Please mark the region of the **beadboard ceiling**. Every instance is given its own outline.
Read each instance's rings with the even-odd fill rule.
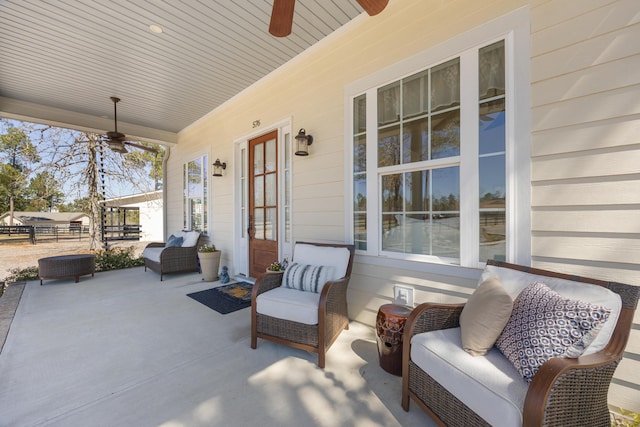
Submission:
[[[359,15],[364,13],[355,0],[297,0],[292,34],[285,38],[274,38],[268,31],[273,0],[0,0],[0,117],[19,118],[35,118],[47,123],[68,123],[79,129],[106,131],[113,127],[113,106],[110,96],[122,98],[118,108],[119,131],[149,140],[174,142],[178,132]],[[151,23],[160,26],[164,32],[158,34],[150,30]]]

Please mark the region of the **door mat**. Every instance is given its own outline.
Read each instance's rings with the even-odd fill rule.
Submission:
[[[251,306],[251,295],[253,284],[246,282],[238,282],[210,289],[188,294],[187,296],[222,314],[226,314]]]

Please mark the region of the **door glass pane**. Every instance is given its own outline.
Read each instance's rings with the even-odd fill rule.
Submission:
[[[289,189],[290,181],[290,172],[289,170],[285,170],[284,174],[284,178],[285,184],[284,182],[285,198],[285,202],[284,202],[286,206],[290,206],[291,203],[290,198],[290,193]]]
[[[264,175],[254,177],[254,205],[257,207],[264,206]]]
[[[266,147],[265,172],[272,172],[276,170],[276,141],[277,140],[273,139],[266,142]]]
[[[404,123],[403,127],[403,163],[407,163],[423,161],[429,159],[429,123],[428,118],[425,118]]]
[[[431,108],[432,112],[460,105],[460,74],[459,57],[433,68],[431,72]]]
[[[264,176],[266,180],[265,197],[266,197],[265,204],[267,206],[276,206],[277,202],[276,173],[271,173]]]
[[[265,225],[264,218],[264,208],[254,208],[254,227],[255,233],[254,238],[262,241],[265,237],[264,229]]]
[[[264,173],[264,143],[254,145],[254,174],[260,174]]]
[[[289,169],[290,167],[290,135],[291,134],[287,133],[284,136],[284,152],[285,160],[284,165],[285,169]]]
[[[276,222],[276,218],[277,208],[265,208],[266,213],[265,224],[265,240],[276,240],[276,229],[277,231]]]
[[[460,110],[456,110],[434,115],[432,118],[432,159],[436,159],[460,155]]]
[[[380,167],[400,164],[400,126],[392,126],[392,127],[379,130],[378,141],[378,166]]]
[[[289,207],[285,207],[285,241],[290,243],[291,239],[291,228],[290,213],[290,209]]]

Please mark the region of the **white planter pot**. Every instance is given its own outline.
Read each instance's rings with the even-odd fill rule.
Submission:
[[[221,251],[217,251],[213,252],[198,252],[198,256],[200,264],[202,275],[202,280],[210,282],[215,281],[219,279],[218,275],[221,255]]]

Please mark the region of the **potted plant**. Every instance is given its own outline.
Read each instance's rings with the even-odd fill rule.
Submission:
[[[288,262],[286,258],[281,262],[277,261],[270,264],[267,268],[266,272],[269,273],[274,273],[283,272],[287,267],[288,266]]]
[[[203,281],[209,281],[207,282],[218,280],[219,276],[218,275],[221,255],[221,251],[217,250],[213,244],[206,244],[198,247],[198,257]]]

